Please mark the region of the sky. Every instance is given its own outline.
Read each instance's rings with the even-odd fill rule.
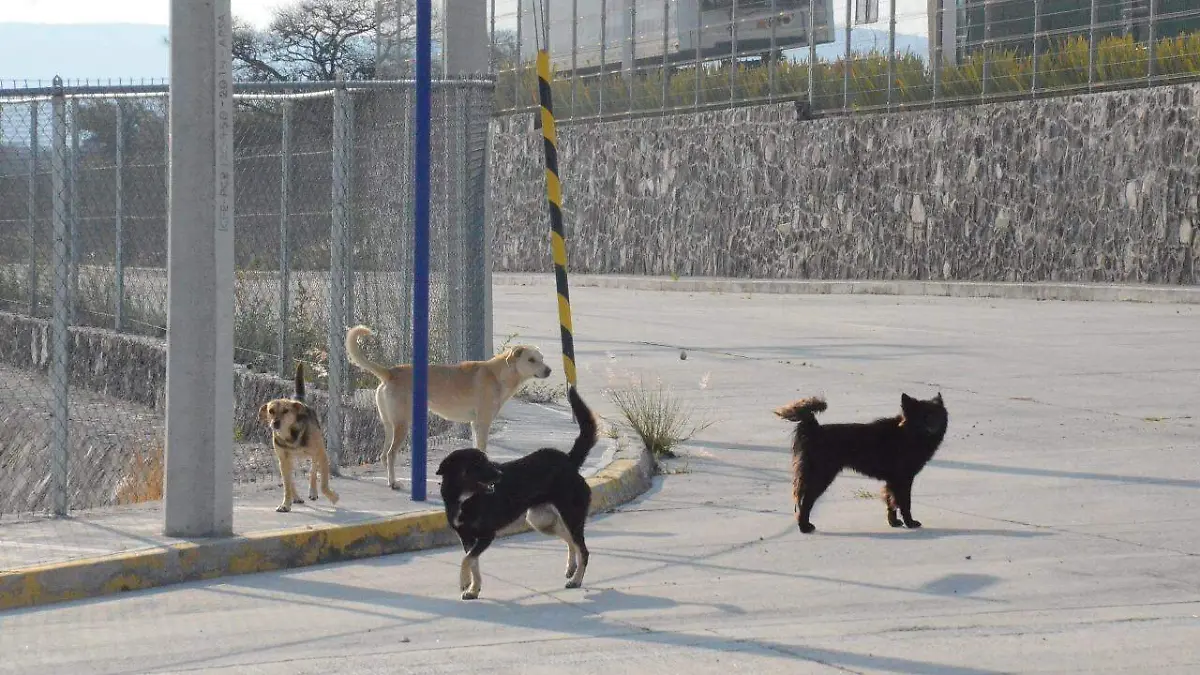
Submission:
[[[90,23],[128,23],[165,25],[169,23],[169,0],[163,0],[29,0],[0,0],[0,22],[77,24]],[[265,24],[269,18],[271,9],[283,0],[232,0],[233,13],[257,25]]]

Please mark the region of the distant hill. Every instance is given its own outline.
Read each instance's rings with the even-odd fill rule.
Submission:
[[[67,80],[165,79],[168,75],[167,26],[130,24],[34,24],[0,23],[0,78],[8,87],[12,80],[40,80],[48,82],[57,74]]]

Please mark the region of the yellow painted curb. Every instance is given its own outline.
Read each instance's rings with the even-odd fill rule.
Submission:
[[[93,558],[0,572],[0,611],[96,597],[193,581],[359,559],[458,544],[457,536],[449,528],[442,510],[438,509],[350,524],[286,529],[208,541],[182,543]],[[617,459],[587,480],[593,491],[590,513],[605,512],[644,493],[650,486],[653,473],[653,459],[644,451],[638,459]],[[500,537],[530,530],[523,518],[500,533]]]

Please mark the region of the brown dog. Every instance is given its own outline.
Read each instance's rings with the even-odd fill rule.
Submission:
[[[317,487],[318,473],[321,480],[321,492],[329,499],[331,504],[336,504],[339,497],[329,486],[330,471],[323,434],[316,414],[303,402],[304,394],[303,365],[298,363],[295,378],[295,396],[291,399],[275,399],[261,406],[259,410],[260,420],[271,427],[273,444],[285,490],[283,502],[275,511],[288,513],[293,503],[301,504],[304,500],[297,495],[292,481],[293,461],[307,457],[311,460],[309,500],[318,499]]]
[[[490,426],[502,407],[524,382],[532,378],[546,379],[551,373],[539,349],[529,345],[516,345],[485,361],[467,361],[455,364],[430,364],[428,372],[428,408],[437,415],[452,422],[471,423],[475,448],[486,452]],[[389,367],[372,361],[362,353],[358,338],[372,334],[368,327],[360,325],[347,330],[345,345],[349,359],[356,366],[371,373],[380,380],[375,397],[376,406],[387,437],[387,444],[384,449],[389,487],[396,488],[394,465],[396,453],[408,437],[412,405],[412,366],[408,364]]]

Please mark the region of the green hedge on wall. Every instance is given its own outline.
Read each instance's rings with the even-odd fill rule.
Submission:
[[[1010,50],[978,51],[957,64],[940,69],[939,101],[971,100],[1029,94],[1034,91],[1034,60],[1031,54]],[[663,72],[660,67],[641,70],[633,83],[631,105],[629,84],[621,74],[582,77],[578,80],[573,110],[571,104],[571,81],[563,77],[553,82],[554,107],[559,118],[663,109]],[[844,109],[844,71],[849,65],[849,109],[866,110],[887,106],[888,55],[874,52],[855,56],[850,60],[818,60],[814,74],[814,113]],[[1088,86],[1088,39],[1080,35],[1049,43],[1038,57],[1036,91],[1041,95],[1079,92]],[[1147,44],[1126,36],[1113,36],[1097,41],[1094,82],[1103,87],[1145,86],[1150,70],[1150,52]],[[1156,41],[1154,75],[1161,81],[1200,78],[1200,33],[1187,33]],[[907,52],[896,57],[893,103],[899,104],[923,103],[933,99],[933,72],[920,57]],[[497,111],[520,109],[537,105],[536,73],[530,63],[515,73],[511,69],[501,72],[497,84]],[[734,77],[733,101],[765,100],[769,94],[769,69],[758,63],[739,63]],[[729,63],[705,65],[699,76],[700,105],[731,101]],[[808,63],[783,61],[777,64],[776,98],[806,100],[808,88]],[[696,70],[682,67],[667,71],[666,108],[688,108],[696,104]],[[520,97],[517,101],[515,76],[521,77]],[[985,63],[987,67],[987,92],[984,96]]]

